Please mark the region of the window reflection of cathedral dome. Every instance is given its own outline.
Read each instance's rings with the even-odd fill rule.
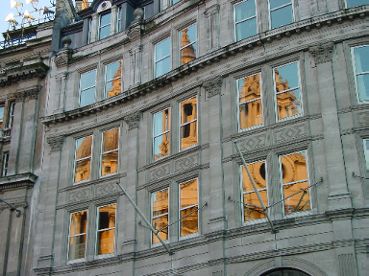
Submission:
[[[181,42],[181,46],[188,45],[190,46],[185,47],[181,52],[181,63],[184,64],[190,62],[196,58],[196,53],[194,48],[193,45],[190,45],[188,44],[192,43],[191,42],[188,35],[188,29],[186,29],[182,31]]]

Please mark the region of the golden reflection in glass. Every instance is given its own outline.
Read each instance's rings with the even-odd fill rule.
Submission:
[[[70,260],[81,259],[85,257],[86,244],[87,222],[87,210],[78,212],[72,213],[70,218],[69,235],[68,258]]]
[[[107,130],[103,132],[102,148],[101,163],[101,176],[104,176],[116,173],[118,168],[119,138],[119,128],[112,128],[114,129]]]
[[[91,171],[91,151],[92,141],[92,137],[91,135],[89,136],[83,137],[76,140],[75,164],[74,179],[74,183],[76,183],[90,179]]]
[[[199,222],[198,217],[199,216],[198,209],[198,180],[197,178],[190,181],[180,184],[180,236],[183,237],[194,234],[198,233]]]
[[[153,152],[154,160],[157,160],[170,154],[170,111],[168,107],[167,109],[158,112],[154,114],[153,119]]]
[[[97,245],[96,249],[97,251],[97,255],[112,254],[114,253],[115,243],[115,233],[116,203],[112,204],[101,207],[98,208],[98,217],[97,240]]]
[[[192,25],[186,28],[179,32],[180,46],[180,59],[181,65],[192,61],[196,59],[197,39],[197,29],[196,24],[192,24]]]
[[[305,152],[298,152],[282,156],[281,157],[281,166],[283,186],[284,207],[285,215],[287,215],[298,212],[307,211],[311,209],[310,202],[310,195],[309,190],[306,190],[309,185],[307,168],[306,161]]]
[[[258,73],[238,80],[239,106],[239,119],[240,129],[248,129],[256,126],[263,125],[262,103],[261,100],[261,90],[260,73]]]
[[[290,117],[294,117],[302,114],[302,102],[300,86],[299,81],[299,72],[298,65],[296,62],[285,65],[279,67],[274,69],[274,87],[276,95],[277,109],[278,120],[282,120]]]
[[[242,166],[242,178],[243,198],[244,222],[258,219],[262,219],[266,217],[263,211],[262,207],[255,191],[252,185],[249,177],[244,166]],[[266,176],[266,165],[265,161],[260,161],[247,165],[250,172],[251,176],[254,180],[256,187],[260,194],[264,204],[264,207],[268,205],[267,193]]]
[[[89,3],[89,0],[82,0],[82,7],[81,5],[82,10],[86,9],[90,6],[91,0],[90,1]]]
[[[122,91],[122,79],[121,81],[122,68],[121,61],[117,61],[106,65],[105,68],[105,94],[107,98],[119,95]]]
[[[160,232],[158,234],[162,240],[168,240],[169,235],[168,231],[169,215],[168,211],[169,205],[169,188],[156,192],[152,193],[151,196],[152,223],[154,228]],[[160,242],[156,235],[152,234],[152,244],[156,244]]]
[[[180,130],[180,148],[181,150],[197,145],[198,141],[197,136],[197,97],[193,97],[185,100],[180,103],[180,119],[181,123]]]

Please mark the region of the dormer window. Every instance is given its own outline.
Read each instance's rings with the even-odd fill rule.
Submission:
[[[99,39],[103,39],[111,35],[111,13],[109,10],[109,12],[101,14],[100,16],[99,25]]]

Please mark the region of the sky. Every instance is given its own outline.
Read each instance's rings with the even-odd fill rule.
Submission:
[[[17,17],[16,18],[17,12],[16,8],[11,8],[10,4],[10,0],[0,0],[0,33],[1,33],[0,37],[0,41],[4,39],[3,38],[2,33],[6,31],[9,27],[9,23],[5,21],[6,16],[10,13],[13,13],[15,17],[18,22],[21,22],[21,18]],[[15,1],[23,3],[23,8],[21,8],[24,12],[25,10],[29,11],[32,15],[36,16],[39,13],[34,13],[33,14],[34,10],[31,4],[27,4],[25,0],[17,0]],[[37,7],[41,8],[45,6],[45,5],[51,7],[50,0],[38,0],[38,2]]]

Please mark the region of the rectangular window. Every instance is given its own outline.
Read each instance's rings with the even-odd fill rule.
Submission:
[[[152,224],[156,230],[159,230],[158,234],[163,241],[167,241],[169,237],[169,230],[168,226],[169,222],[169,187],[160,191],[155,192],[151,194],[151,216]],[[156,235],[152,234],[152,245],[157,244],[160,242]]]
[[[105,65],[105,86],[104,88],[105,98],[107,98],[119,95],[122,91],[122,81],[121,77],[122,73],[122,65],[120,60]]]
[[[96,69],[93,69],[93,70],[83,73],[80,76],[80,98],[79,102],[81,107],[94,103],[96,100]]]
[[[180,237],[187,237],[199,233],[199,213],[198,190],[198,180],[196,177],[195,179],[179,184],[179,196],[180,216],[179,214],[180,220]]]
[[[294,20],[293,7],[292,0],[269,0],[270,19],[271,29],[273,29],[281,27],[289,24],[293,22]]]
[[[369,0],[346,0],[347,4],[347,8],[356,7],[364,5],[369,5]]]
[[[9,156],[9,152],[3,152],[2,159],[2,165],[1,176],[3,177],[8,175],[8,168]]]
[[[352,48],[352,52],[354,68],[356,88],[357,95],[359,103],[369,102],[369,45],[357,47]]]
[[[197,53],[197,27],[196,23],[193,24],[183,29],[179,32],[180,50],[180,64],[182,65],[192,61],[196,59]]]
[[[156,44],[155,43],[154,58],[154,73],[155,77],[159,77],[167,73],[171,70],[171,42],[170,37],[167,38],[162,40]]]
[[[98,207],[97,218],[97,230],[96,237],[97,235],[96,244],[96,254],[99,255],[114,254],[115,250],[115,239],[116,217],[116,203],[104,206]]]
[[[111,12],[103,14],[100,15],[99,26],[99,39],[103,39],[111,35]]]
[[[158,112],[153,115],[153,155],[155,161],[170,154],[170,110],[171,109],[167,108],[163,110]]]
[[[0,128],[3,128],[4,126],[4,104],[0,104]]]
[[[241,166],[242,170],[241,178],[242,184],[242,192],[243,218],[245,223],[255,220],[262,219],[266,217],[262,207],[252,184],[244,166]],[[266,168],[266,161],[264,160],[253,163],[247,165],[250,173],[254,180],[258,191],[263,201],[264,206],[268,206],[268,202]]]
[[[103,132],[102,143],[101,166],[101,176],[105,176],[109,175],[114,174],[117,172],[118,168],[119,146],[119,128],[112,128],[114,129],[107,130]]]
[[[256,35],[257,31],[256,3],[255,0],[245,0],[241,2],[234,5],[234,25],[235,37],[236,41],[237,41]]]
[[[273,69],[274,75],[274,91],[276,104],[276,108],[277,116],[278,120],[282,120],[296,117],[302,115],[303,111],[300,80],[299,66],[298,62],[295,62],[279,66]]]
[[[310,196],[310,192],[308,188],[309,184],[306,153],[305,151],[302,151],[280,156],[280,165],[281,179],[282,191],[284,202],[284,215],[288,215],[300,212],[308,211],[311,209]]]
[[[117,10],[116,28],[116,32],[121,32],[122,30],[122,8],[120,5]]]
[[[363,142],[364,149],[364,153],[366,165],[366,170],[369,171],[369,139],[364,139]]]
[[[78,183],[80,182],[89,180],[91,176],[91,169],[92,147],[92,139],[93,141],[92,135],[88,135],[90,136],[83,137],[76,140],[75,156],[74,173],[74,183]]]
[[[189,148],[198,144],[198,132],[197,103],[197,96],[190,98],[180,102],[180,150],[183,150]]]
[[[76,260],[85,258],[86,247],[87,243],[86,244],[87,228],[87,223],[88,219],[87,210],[77,212],[70,214],[70,221],[68,241],[68,260]]]
[[[8,112],[8,117],[7,124],[6,128],[12,128],[14,119],[15,103],[16,102],[10,102]]]
[[[238,99],[239,109],[239,129],[242,130],[253,128],[264,124],[263,117],[262,105],[261,94],[261,75],[262,74],[258,73],[253,75],[247,76],[241,79],[237,80]]]

